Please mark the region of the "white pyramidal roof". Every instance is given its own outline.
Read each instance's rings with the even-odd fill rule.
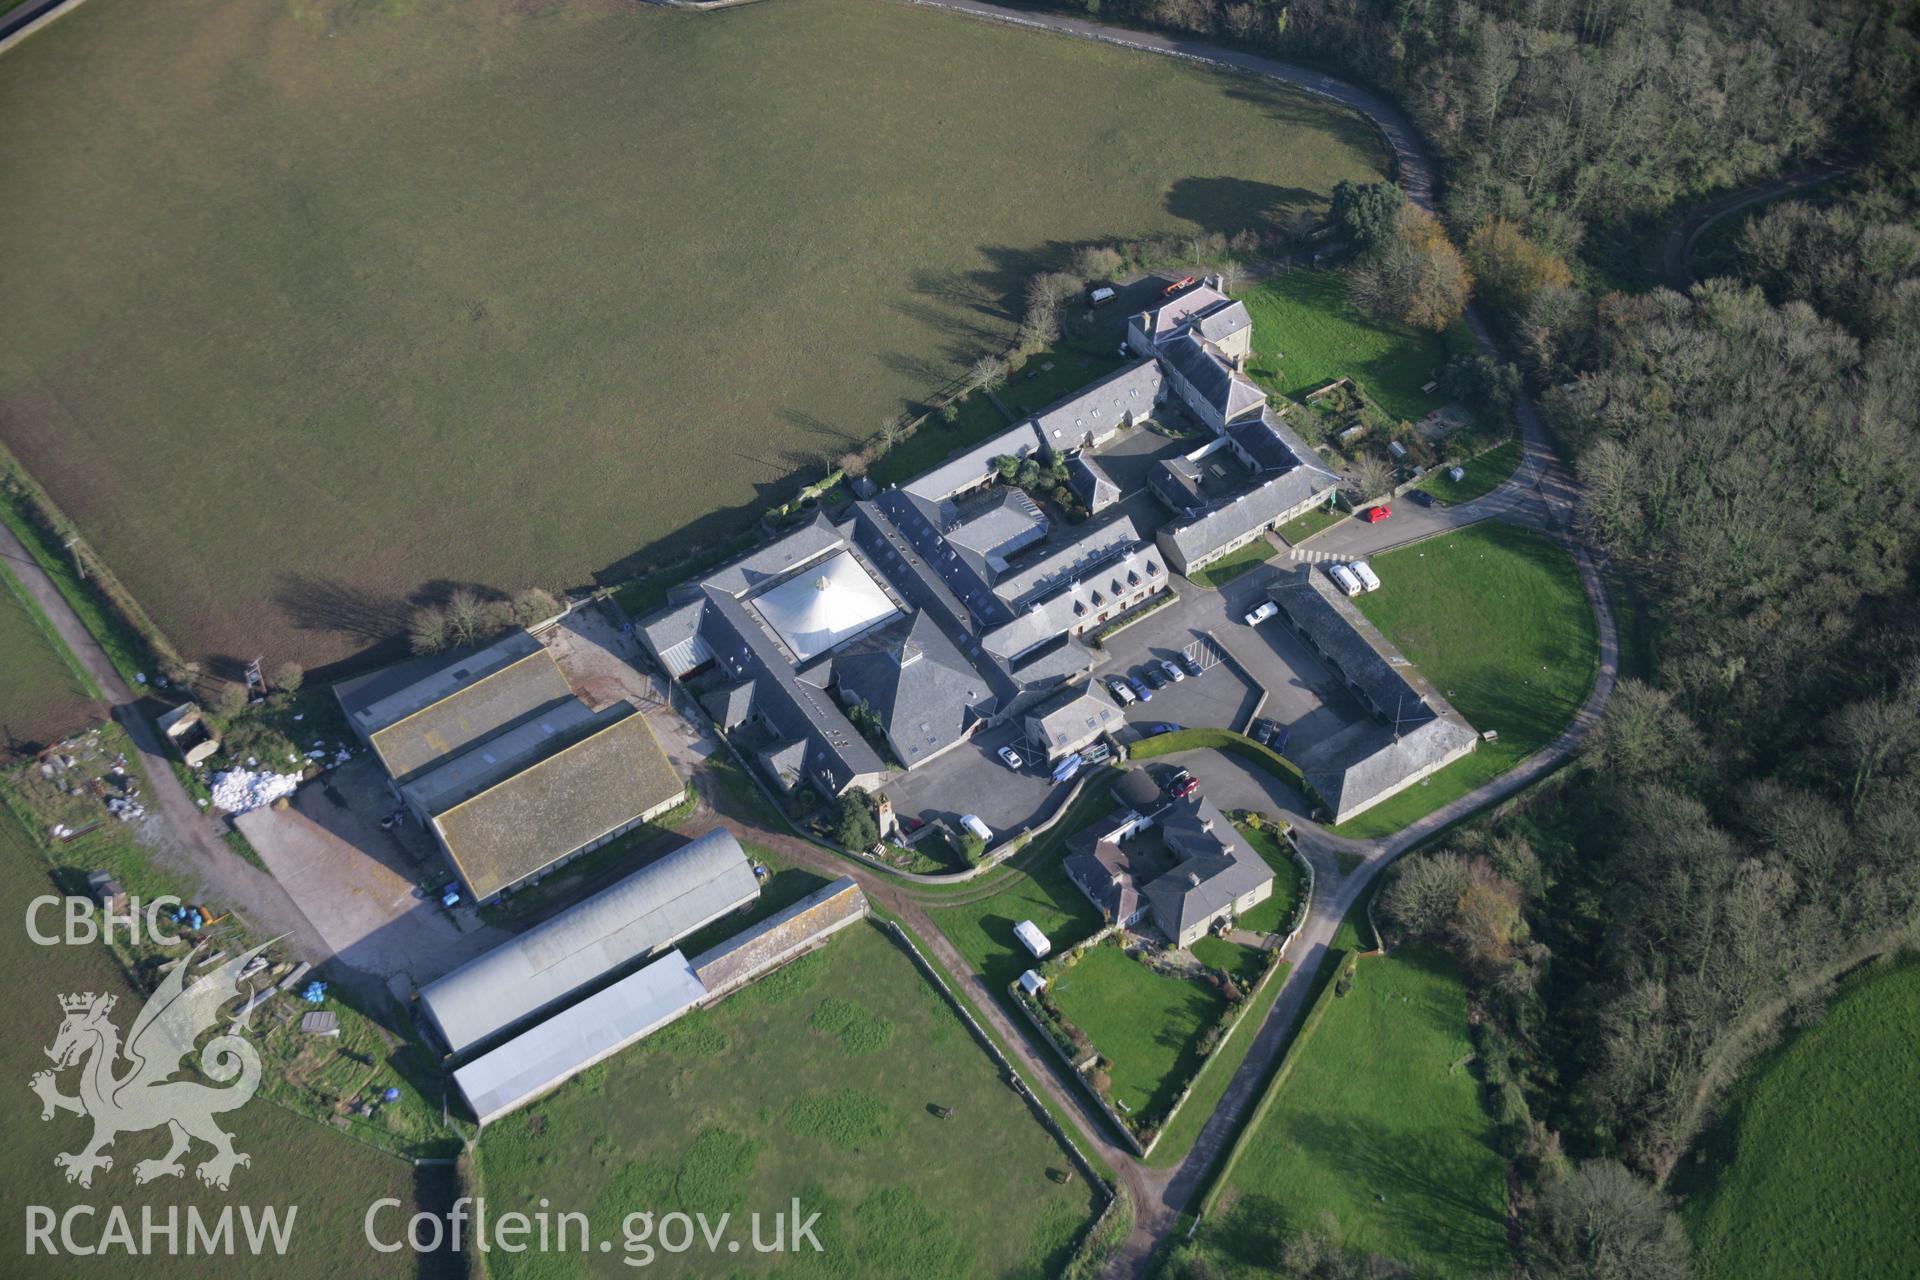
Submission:
[[[889,597],[850,553],[842,550],[817,566],[809,567],[752,601],[754,607],[801,663],[807,661],[896,616],[899,612]]]

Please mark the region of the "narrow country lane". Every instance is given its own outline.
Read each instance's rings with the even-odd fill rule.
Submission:
[[[332,954],[311,924],[272,875],[240,858],[222,839],[212,818],[201,810],[172,771],[172,760],[153,723],[100,646],[10,528],[0,524],[0,557],[51,622],[53,627],[107,699],[106,709],[134,742],[147,777],[150,806],[143,837],[162,862],[216,902],[238,910],[256,930],[271,935],[287,935],[286,946],[300,957],[318,964]]]

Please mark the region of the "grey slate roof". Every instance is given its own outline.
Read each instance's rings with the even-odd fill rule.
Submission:
[[[1164,387],[1164,374],[1154,358],[1142,358],[1058,401],[1037,413],[1033,420],[1043,444],[1058,454],[1084,444],[1090,438],[1103,439],[1122,426],[1130,415],[1135,421],[1149,419]]]
[[[1120,490],[1095,457],[1083,452],[1075,455],[1068,462],[1068,483],[1071,490],[1095,515],[1121,498]]]
[[[991,715],[996,700],[987,681],[924,610],[907,621],[872,636],[837,656],[836,667],[842,700],[849,705],[864,701],[875,713],[903,763],[910,768],[958,741],[976,719]]]
[[[728,686],[710,691],[701,698],[702,705],[723,731],[731,731],[751,716],[755,684],[754,680],[745,680]]]
[[[588,1067],[661,1028],[703,1000],[707,993],[683,954],[675,950],[454,1071],[454,1079],[482,1126],[540,1097]]]
[[[744,853],[730,832],[717,828],[422,988],[419,998],[456,1055],[579,992],[623,966],[674,943],[709,922],[758,898],[758,882]]]
[[[1031,421],[1017,425],[900,486],[915,497],[938,502],[985,482],[994,473],[993,459],[1007,455],[1023,458],[1037,455],[1043,448],[1037,427]]]
[[[1195,518],[1166,526],[1161,536],[1172,541],[1188,564],[1254,530],[1269,524],[1287,512],[1334,487],[1335,480],[1302,466],[1280,474],[1264,477],[1252,486]]]
[[[1140,895],[1130,859],[1121,842],[1099,835],[1101,828],[1089,828],[1069,841],[1069,851],[1062,866],[1076,886],[1110,922],[1124,923],[1139,910]]]
[[[798,567],[823,558],[830,552],[844,545],[845,538],[823,513],[816,513],[813,519],[784,534],[775,541],[752,551],[706,574],[700,584],[709,590],[737,598],[788,574]]]
[[[1044,641],[1098,624],[1102,611],[1114,617],[1120,600],[1144,589],[1165,585],[1166,573],[1159,550],[1151,544],[1139,544],[1081,567],[1075,577],[1064,581],[1050,594],[1031,601],[1011,622],[986,632],[981,642],[986,651],[1011,660]]]
[[[1341,674],[1368,709],[1381,720],[1406,730],[1433,718],[1440,712],[1429,704],[1429,692],[1414,686],[1406,673],[1409,669],[1396,649],[1321,575],[1304,566],[1281,577],[1269,587],[1268,594],[1291,625]]]
[[[1339,734],[1327,744],[1329,750],[1306,755],[1299,764],[1322,801],[1331,808],[1339,822],[1398,792],[1428,770],[1474,750],[1479,740],[1475,731],[1454,715],[1431,718],[1395,736],[1386,726],[1367,724],[1351,739]]]
[[[1029,739],[1046,742],[1050,753],[1057,753],[1064,745],[1086,743],[1101,734],[1118,728],[1125,718],[1116,706],[1089,686],[1077,687],[1030,710],[1025,717]]]
[[[442,759],[401,788],[402,794],[422,812],[435,815],[575,742],[587,732],[622,714],[617,708],[633,711],[631,704],[619,703],[607,708],[598,716],[580,699],[567,696],[530,713],[476,748]]]
[[[1272,871],[1210,800],[1201,799],[1197,804],[1176,804],[1159,818],[1159,827],[1168,845],[1181,858],[1174,866],[1147,884],[1142,892],[1162,930],[1174,939],[1247,893],[1274,879]]]
[[[1228,422],[1265,404],[1265,395],[1257,385],[1235,370],[1225,357],[1189,332],[1183,332],[1160,346],[1160,353],[1174,373],[1186,382]]]
[[[1189,288],[1164,304],[1145,313],[1144,330],[1149,340],[1157,344],[1165,341],[1196,318],[1209,312],[1235,306],[1244,315],[1245,308],[1208,284],[1200,284]]]
[[[799,680],[781,648],[738,599],[711,593],[710,620],[716,631],[714,650],[731,675],[756,680],[755,710],[784,737],[805,739],[809,747],[808,766],[824,772],[836,793],[859,775],[884,773],[884,763],[847,720],[828,694]]]
[[[980,569],[991,579],[1006,571],[1006,560],[1045,536],[1050,522],[1037,504],[1024,492],[1016,488],[1002,488],[975,509],[961,513],[960,521],[945,533],[948,543],[976,558]]]
[[[1074,536],[1019,566],[994,584],[993,593],[1015,611],[1060,588],[1076,577],[1090,575],[1094,570],[1119,558],[1127,551],[1145,544],[1141,533],[1130,515],[1118,514],[1106,520],[1082,525]]]

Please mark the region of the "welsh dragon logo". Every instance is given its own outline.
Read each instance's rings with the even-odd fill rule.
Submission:
[[[246,1105],[258,1088],[262,1069],[256,1048],[236,1033],[241,1024],[238,1018],[198,1050],[200,1070],[222,1088],[191,1079],[173,1079],[203,1033],[220,1021],[222,1007],[236,998],[242,969],[270,942],[229,960],[187,986],[186,975],[199,954],[199,947],[171,970],[135,1018],[124,1047],[110,1017],[118,998],[89,992],[61,996],[64,1019],[48,1055],[55,1067],[35,1073],[29,1084],[42,1100],[44,1121],[63,1111],[92,1118],[95,1130],[83,1150],[54,1156],[69,1181],[89,1188],[96,1169],[112,1169],[113,1159],[104,1152],[118,1136],[166,1126],[172,1146],[162,1158],[139,1160],[134,1169],[137,1184],[185,1173],[180,1159],[196,1138],[214,1147],[214,1155],[196,1167],[200,1181],[225,1191],[236,1166],[250,1164],[250,1155],[237,1151],[215,1117]],[[78,1096],[59,1093],[55,1074],[76,1067],[80,1069]]]

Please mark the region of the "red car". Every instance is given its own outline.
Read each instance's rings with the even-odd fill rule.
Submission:
[[[1171,794],[1177,799],[1186,800],[1196,794],[1199,788],[1199,783],[1198,779],[1183,769],[1173,780],[1169,789]]]
[[[1192,275],[1186,275],[1170,284],[1163,290],[1163,296],[1169,297],[1196,283],[1196,277]]]
[[[1389,506],[1383,504],[1368,509],[1363,515],[1368,524],[1377,523],[1390,517],[1392,512]]]

